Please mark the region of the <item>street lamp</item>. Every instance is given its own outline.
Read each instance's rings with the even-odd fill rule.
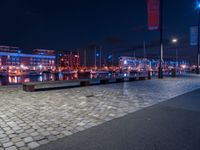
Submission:
[[[172,41],[172,43],[176,45],[176,70],[178,66],[178,50],[177,46],[178,40],[177,38],[173,38]]]
[[[198,11],[198,36],[197,41],[198,39],[197,46],[198,47],[197,54],[197,68],[196,73],[199,74],[200,72],[199,68],[200,62],[200,41],[199,43],[200,37],[200,3],[198,0],[197,3],[196,7]]]
[[[162,67],[163,59],[163,0],[160,0],[160,10],[159,19],[160,33],[160,58],[159,63],[158,74],[158,78],[162,79],[163,77],[163,65]]]

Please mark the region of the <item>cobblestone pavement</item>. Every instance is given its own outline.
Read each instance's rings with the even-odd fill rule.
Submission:
[[[23,150],[33,149],[41,145],[89,128],[100,124],[115,118],[121,117],[127,114],[163,101],[190,91],[200,88],[200,76],[192,76],[194,77],[170,78],[165,78],[162,80],[156,79],[148,81],[129,82],[123,83],[97,86],[93,86],[78,88],[58,90],[27,93],[23,91],[18,87],[0,87],[0,150],[4,149],[7,150],[14,150],[18,149]]]

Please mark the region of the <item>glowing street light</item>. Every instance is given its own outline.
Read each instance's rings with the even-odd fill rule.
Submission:
[[[176,45],[176,69],[178,66],[178,50],[177,46],[178,40],[177,38],[173,38],[172,41],[172,43]]]
[[[177,43],[178,41],[178,39],[177,38],[173,38],[172,41],[172,43]]]
[[[196,3],[196,8],[199,9],[200,9],[200,1],[197,0]]]

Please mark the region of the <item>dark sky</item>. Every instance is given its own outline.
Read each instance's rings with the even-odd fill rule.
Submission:
[[[105,47],[109,45],[129,47],[142,44],[144,39],[146,42],[159,41],[159,35],[157,31],[147,31],[146,0],[62,0],[0,0],[0,16],[1,20],[0,25],[0,45],[9,45],[18,46],[24,49],[42,48],[51,49],[67,50],[70,49],[81,48],[93,44],[101,45]],[[197,13],[194,7],[195,3],[195,0],[164,0],[164,38],[169,39],[174,36],[184,39],[185,44],[189,44],[188,37],[189,39],[189,27],[197,23]]]

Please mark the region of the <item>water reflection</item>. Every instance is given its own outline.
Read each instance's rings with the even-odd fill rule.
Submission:
[[[0,87],[1,85],[16,84],[20,84],[30,82],[39,82],[48,81],[65,80],[72,80],[80,78],[92,78],[107,77],[116,76],[113,74],[80,74],[82,75],[74,74],[64,74],[60,72],[61,73],[44,73],[40,75],[33,75],[15,76],[0,76]]]
[[[20,84],[30,82],[39,82],[48,81],[63,80],[67,80],[76,79],[76,76],[70,75],[65,75],[61,73],[60,75],[60,72],[58,76],[58,74],[55,74],[45,73],[41,75],[37,75],[21,76],[0,76],[0,85],[16,84]]]

